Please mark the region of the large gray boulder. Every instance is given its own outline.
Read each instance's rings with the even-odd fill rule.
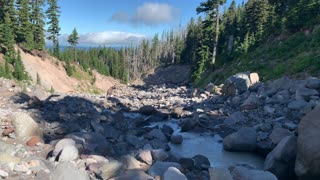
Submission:
[[[251,151],[255,150],[256,146],[256,142],[257,136],[256,130],[254,128],[250,128],[247,127],[243,128],[242,128],[236,132],[225,137],[223,141],[223,146],[225,150],[232,151]]]
[[[320,179],[320,143],[319,139],[320,135],[320,105],[312,111],[307,114],[300,122],[298,129],[298,135],[299,133],[297,144],[297,157],[295,165],[295,171],[300,180],[313,180]]]
[[[270,171],[271,172],[277,176],[280,180],[290,179],[294,179],[295,177],[294,169],[294,165],[296,157],[297,147],[296,149],[297,141],[296,143],[297,139],[296,136],[288,136],[284,138],[283,138],[275,148],[270,152],[266,158],[264,165],[264,170]]]
[[[73,179],[80,180],[90,180],[90,178],[86,171],[77,169],[77,167],[73,164],[69,162],[60,162],[51,174],[50,176],[50,180],[69,180]]]
[[[248,90],[251,84],[249,73],[239,73],[232,76],[231,76],[227,79],[226,79],[222,88],[222,92],[224,95],[233,96],[237,94],[240,94]]]
[[[15,133],[16,137],[20,138],[24,140],[29,140],[30,137],[34,136],[38,136],[42,137],[42,132],[37,124],[32,117],[30,117],[27,113],[21,112],[16,112],[12,114],[12,122],[15,129]]]
[[[174,167],[169,167],[166,172],[165,172],[163,176],[163,180],[187,180],[186,176],[180,172],[180,170]]]
[[[256,170],[252,169],[245,168],[245,167],[238,166],[234,168],[232,172],[233,180],[277,180],[277,177],[273,174],[267,171]]]

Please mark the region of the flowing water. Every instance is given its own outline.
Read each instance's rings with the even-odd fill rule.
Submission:
[[[207,157],[211,163],[211,167],[216,167],[227,168],[232,165],[239,164],[246,164],[254,167],[258,169],[263,169],[264,159],[261,157],[253,153],[241,152],[228,152],[223,149],[222,138],[218,135],[213,136],[208,133],[181,132],[177,122],[178,121],[172,120],[165,122],[157,122],[151,123],[149,127],[153,127],[157,126],[161,127],[165,124],[173,128],[174,130],[174,134],[179,134],[183,136],[183,143],[179,145],[171,144],[170,142],[171,152],[177,157],[183,157],[190,158],[196,155],[203,155]],[[133,118],[141,116],[140,114],[136,113],[125,113],[124,116]]]

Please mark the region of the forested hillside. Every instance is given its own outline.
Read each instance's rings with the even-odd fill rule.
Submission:
[[[77,69],[73,66],[77,64],[84,70],[90,73],[95,69],[105,75],[109,75],[127,82],[139,78],[151,69],[163,65],[178,64],[182,63],[192,65],[192,80],[197,84],[203,84],[203,82],[219,80],[237,71],[258,71],[266,79],[274,78],[285,74],[289,75],[303,73],[318,75],[319,64],[320,32],[319,28],[320,20],[320,1],[316,0],[250,0],[237,6],[234,0],[229,7],[225,7],[226,0],[208,0],[200,4],[195,10],[199,14],[198,18],[192,18],[186,27],[180,26],[176,29],[164,30],[161,35],[155,34],[153,38],[143,40],[140,44],[123,47],[119,49],[103,47],[84,49],[77,48],[79,37],[76,28],[71,32],[68,41],[71,47],[59,53],[59,43],[58,39],[60,35],[59,18],[61,12],[57,0],[34,0],[30,1],[26,0],[0,0],[0,45],[1,51],[5,56],[5,61],[0,66],[0,75],[9,78],[13,77],[19,80],[28,79],[19,56],[19,52],[15,51],[14,44],[18,44],[24,50],[30,52],[45,51],[45,32],[49,33],[47,39],[53,42],[53,48],[48,51],[60,60],[65,62],[65,69],[71,77]],[[220,69],[219,73],[214,73],[216,69]],[[46,23],[48,28],[44,29]]]

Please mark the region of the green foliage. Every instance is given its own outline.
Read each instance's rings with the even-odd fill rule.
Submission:
[[[52,85],[49,91],[52,95],[55,91],[55,89],[53,87]]]
[[[30,11],[29,0],[17,0],[16,5],[17,3],[17,11],[18,23],[18,27],[16,32],[17,36],[16,39],[17,43],[21,43],[26,49],[31,50],[33,49],[33,42],[32,25],[30,19],[31,15]]]
[[[20,80],[24,80],[28,79],[28,77],[24,69],[24,68],[21,58],[20,51],[18,51],[18,54],[15,60],[14,61],[14,70],[13,77],[16,79],[22,81]]]
[[[59,44],[58,37],[60,34],[60,29],[61,29],[59,25],[60,8],[58,5],[58,0],[47,0],[49,6],[46,12],[47,17],[48,19],[48,23],[47,21],[48,27],[47,32],[49,33],[48,40],[52,41],[53,43],[53,53],[55,57],[59,58],[60,54],[59,49]]]
[[[65,66],[65,70],[66,70],[68,76],[72,76],[76,70],[75,70],[74,66],[71,65],[70,62],[67,62]]]
[[[42,8],[44,5],[44,0],[32,0],[31,3],[31,15],[30,17],[32,25],[32,32],[33,36],[34,48],[38,50],[44,50],[45,48],[44,26],[45,25],[44,18],[45,18],[44,13]]]

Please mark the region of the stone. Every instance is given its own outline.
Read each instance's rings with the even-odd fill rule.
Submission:
[[[228,169],[218,168],[209,168],[210,180],[233,180],[233,179],[229,170]]]
[[[178,161],[178,163],[183,167],[181,168],[188,169],[193,169],[194,167],[194,160],[191,158],[180,158]]]
[[[320,89],[320,79],[313,77],[311,77],[307,79],[307,82],[306,87],[312,89]]]
[[[154,178],[150,176],[143,171],[139,170],[129,170],[127,171],[121,175],[116,177],[112,178],[112,180],[154,180]]]
[[[288,105],[288,108],[294,110],[300,110],[307,106],[308,104],[305,100],[299,99],[301,100],[295,100],[291,101]]]
[[[319,142],[320,133],[319,128],[320,130],[320,106],[318,106],[302,118],[298,127],[298,134],[299,134],[297,142],[297,156],[295,166],[295,171],[300,180],[311,180],[320,179],[320,155],[319,151],[320,147],[320,140]]]
[[[249,128],[245,127],[247,128],[242,128],[236,132],[225,137],[223,141],[223,148],[228,151],[251,151],[255,150],[256,146],[256,142],[257,136],[256,130],[253,128]]]
[[[155,149],[157,150],[152,150],[151,152],[153,160],[156,161],[162,161],[166,160],[169,156],[163,149]]]
[[[287,129],[281,128],[277,128],[273,129],[273,130],[269,137],[271,140],[273,144],[278,144],[284,137],[288,136],[293,135],[293,133]]]
[[[141,170],[146,171],[148,169],[148,165],[144,163],[139,161],[134,157],[130,155],[127,155],[122,158],[123,166],[126,170]]]
[[[268,132],[272,130],[272,124],[270,123],[264,123],[259,125],[259,129],[264,132]]]
[[[26,146],[33,147],[40,143],[44,143],[43,142],[42,138],[38,136],[33,136],[35,137],[32,137],[28,140],[26,144],[28,145]]]
[[[79,153],[77,148],[74,146],[67,146],[63,148],[59,157],[59,162],[68,161],[72,161],[78,158]]]
[[[297,138],[294,136],[288,136],[284,138],[283,138],[278,144],[268,155],[264,163],[264,170],[270,171],[271,172],[277,176],[280,180],[291,179],[295,179],[295,177],[294,166],[296,157],[297,149]]]
[[[174,144],[182,144],[183,140],[183,137],[180,135],[172,135],[171,138],[171,142]]]
[[[258,73],[250,73],[249,76],[251,84],[252,85],[256,84],[257,82],[258,84],[260,79]]]
[[[58,156],[59,153],[66,147],[71,146],[75,146],[76,144],[74,140],[73,139],[65,138],[66,139],[62,139],[56,143],[58,144],[55,145],[54,151],[53,149],[53,154],[54,156]]]
[[[184,110],[183,112],[183,107],[177,107],[176,109],[175,107],[172,114],[174,118],[181,118],[183,114]]]
[[[13,156],[8,153],[1,153],[0,156],[0,163],[5,163],[9,164],[10,163],[17,164],[22,160],[18,157]],[[12,153],[11,151],[10,153]]]
[[[164,142],[168,141],[167,140],[167,139],[166,137],[160,129],[153,129],[152,131],[148,133],[148,137],[149,136],[152,138],[156,138]]]
[[[11,133],[14,132],[14,128],[8,127],[10,128],[6,128],[2,133],[3,136],[7,136]]]
[[[236,124],[236,123],[245,121],[245,117],[244,116],[242,113],[243,112],[238,111],[236,112],[231,114],[230,117],[228,117],[225,121],[224,119],[224,124],[227,125],[231,125]]]
[[[256,170],[250,169],[244,168],[246,167],[236,166],[231,173],[233,177],[233,180],[278,180],[276,176],[273,174],[267,171]]]
[[[242,110],[249,110],[256,109],[258,107],[259,103],[259,99],[257,94],[253,92],[249,95],[249,96],[240,107],[241,107]]]
[[[249,79],[248,73],[238,73],[238,74],[231,76],[225,81],[223,86],[222,89],[222,94],[230,96],[233,96],[237,94],[241,94],[248,90],[251,84],[250,77]]]
[[[180,172],[180,170],[174,167],[169,167],[166,171],[163,176],[163,180],[187,180],[186,176]]]
[[[150,105],[145,105],[147,106],[142,106],[139,110],[139,111],[141,114],[150,115],[156,114],[157,112],[156,108],[154,108],[154,107]]]
[[[137,159],[148,164],[148,165],[152,165],[153,159],[152,160],[152,155],[150,150],[142,150],[138,153],[137,158]]]
[[[317,90],[313,89],[305,88],[306,87],[301,87],[297,89],[296,92],[295,97],[296,95],[296,100],[302,100],[309,101],[311,96],[315,96],[320,94],[319,93]]]
[[[257,141],[267,140],[265,139],[267,139],[269,134],[265,132],[259,131],[257,134]]]
[[[166,135],[172,135],[174,133],[174,129],[171,127],[165,124],[161,127],[161,131]]]
[[[54,170],[50,175],[50,180],[68,180],[72,179],[81,180],[90,180],[90,178],[86,171],[77,169],[77,167],[73,164],[69,162],[60,162]]]
[[[105,164],[100,168],[101,174],[100,176],[104,179],[108,179],[112,177],[116,177],[120,172],[122,168],[122,163],[121,163],[117,161],[111,160],[113,161],[108,161],[110,162]]]
[[[284,123],[283,126],[285,128],[292,131],[296,129],[298,126],[294,123]]]
[[[203,169],[205,170],[209,168],[210,166],[210,162],[207,157],[206,157],[202,155],[197,155],[191,158],[194,160],[194,166],[199,169]]]
[[[12,114],[12,123],[15,129],[15,134],[17,138],[20,138],[28,140],[30,137],[34,136],[38,136],[42,137],[42,133],[38,125],[33,119],[33,118],[28,115],[28,114],[21,112],[16,112]]]
[[[101,155],[108,154],[111,150],[111,145],[102,134],[94,132],[77,132],[69,134],[68,135],[64,137],[72,139],[76,142],[77,145],[83,147],[83,150],[90,153],[97,153],[95,154]]]
[[[9,176],[8,172],[4,171],[0,169],[0,177],[1,177],[5,178]]]
[[[180,169],[181,167],[181,165],[177,163],[171,162],[164,162],[156,161],[158,162],[154,163],[148,171],[148,174],[153,177],[159,176],[163,176],[166,171],[167,171],[169,167],[174,167]]]
[[[194,119],[190,118],[186,119],[185,119],[180,126],[181,126],[181,132],[186,132],[192,130],[197,124],[197,123]]]

